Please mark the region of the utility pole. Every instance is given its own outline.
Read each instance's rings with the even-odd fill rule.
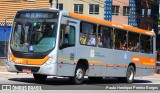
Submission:
[[[57,9],[58,0],[52,0],[51,4],[53,9]]]

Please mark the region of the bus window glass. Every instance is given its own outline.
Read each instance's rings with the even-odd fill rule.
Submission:
[[[30,52],[45,52],[50,50],[54,48],[56,35],[57,32],[56,31],[57,27],[56,29],[56,23],[46,22],[27,22],[21,23],[21,26],[18,22],[16,23],[15,21],[14,27],[13,34],[11,38],[13,38],[11,42],[11,48],[15,50],[13,51]]]
[[[103,26],[100,26],[98,34],[98,46],[101,47],[108,48],[112,48],[113,46],[113,37],[112,32],[113,34],[112,28]]]
[[[114,32],[114,48],[116,49],[123,50],[127,50],[127,44],[126,39],[127,35],[127,31],[122,30],[118,29],[115,29]]]
[[[141,35],[141,40],[140,38],[141,42],[140,40],[141,46],[141,51],[140,49],[141,53],[152,53],[152,48],[151,50],[152,46],[152,38],[149,36],[145,35]]]
[[[62,24],[61,26],[60,35],[60,46],[64,45],[62,46],[64,47],[70,47],[75,45],[75,27],[73,26],[66,25]],[[68,31],[67,32],[67,30],[68,30]]]
[[[23,34],[22,34],[22,25],[18,23],[16,24],[15,22],[15,24],[14,27],[16,28],[14,30],[16,31],[14,33],[15,35],[12,35],[12,37],[14,37],[14,42],[11,43],[12,46],[15,45],[16,47],[20,44],[22,44],[22,42],[25,40],[23,39]],[[15,49],[17,49],[15,48]],[[16,25],[16,26],[15,25]]]
[[[128,32],[128,51],[130,51],[139,52],[140,48],[139,38],[139,34],[138,33]]]
[[[81,25],[80,38],[80,44],[84,45],[95,46],[96,44],[96,29],[97,25],[89,23],[82,22]]]

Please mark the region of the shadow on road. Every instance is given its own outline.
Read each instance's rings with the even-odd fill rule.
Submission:
[[[7,80],[21,82],[33,84],[38,84],[53,85],[73,85],[69,80],[68,78],[48,78],[42,83],[40,83],[36,82],[34,78],[11,78]],[[84,80],[83,84],[88,85],[99,85],[114,84],[126,84],[124,83],[119,83],[116,78],[104,78],[103,80],[99,81],[91,81],[87,79],[84,79]],[[145,84],[149,83],[153,83],[151,81],[147,80],[134,80],[134,83],[133,84],[145,83]]]

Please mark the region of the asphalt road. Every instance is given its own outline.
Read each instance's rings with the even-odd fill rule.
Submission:
[[[36,82],[31,74],[11,74],[1,73],[0,76],[0,84],[4,85],[21,86],[38,86],[37,89],[39,88],[43,90],[54,91],[61,93],[64,91],[67,91],[64,93],[66,93],[70,91],[76,91],[78,93],[79,90],[91,91],[97,93],[96,91],[99,90],[98,92],[101,93],[106,93],[106,91],[114,93],[115,92],[117,93],[117,91],[120,92],[118,91],[125,93],[124,90],[128,91],[130,90],[124,89],[125,90],[110,89],[106,89],[108,86],[112,88],[114,86],[142,86],[142,85],[146,86],[146,84],[149,85],[153,85],[152,87],[158,86],[154,84],[159,84],[159,89],[160,87],[160,78],[154,76],[144,77],[143,78],[141,77],[135,78],[135,80],[133,84],[119,83],[116,78],[106,78],[101,81],[94,82],[90,81],[86,78],[85,79],[83,84],[81,85],[73,85],[73,84],[69,82],[68,78],[63,78],[59,77],[57,78],[49,76],[46,80],[46,81],[42,83],[38,83]],[[147,91],[141,90],[141,89],[139,90],[132,90],[135,91],[144,91],[146,93]],[[2,92],[2,87],[0,87],[0,92]],[[149,93],[150,90],[148,90]],[[153,91],[156,92],[156,90]],[[5,93],[4,90],[3,93]],[[18,88],[13,88],[16,89]],[[31,89],[33,89],[32,87]]]

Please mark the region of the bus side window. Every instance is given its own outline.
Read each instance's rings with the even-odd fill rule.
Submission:
[[[23,29],[22,30],[22,25],[21,24],[17,24],[16,26],[15,37],[15,42],[16,40],[15,45],[18,46],[19,44],[23,44],[24,42],[24,37],[23,39],[24,35],[22,31]]]
[[[113,33],[112,28],[107,27],[103,26],[100,26],[98,34],[98,46],[101,47],[108,48],[112,48],[113,46],[112,42],[113,43],[112,31]]]
[[[122,30],[118,29],[115,29],[114,34],[114,47],[115,49],[124,50],[126,51],[127,49],[127,44],[126,39],[127,41],[126,37],[127,35],[127,31]]]
[[[75,46],[75,27],[73,26],[66,25],[62,24],[61,26],[60,33],[60,42],[59,46],[63,48],[68,47]]]
[[[132,32],[128,32],[128,51],[130,51],[139,52],[140,50],[139,36],[139,34],[137,33]]]
[[[141,50],[139,50],[143,53],[152,53],[152,38],[149,36],[145,35],[141,35],[141,40],[140,38],[141,42],[140,40],[141,44]]]
[[[97,39],[96,34],[96,29],[97,25],[91,23],[81,22],[80,38],[80,44],[85,45],[95,46],[96,44],[96,37]]]

